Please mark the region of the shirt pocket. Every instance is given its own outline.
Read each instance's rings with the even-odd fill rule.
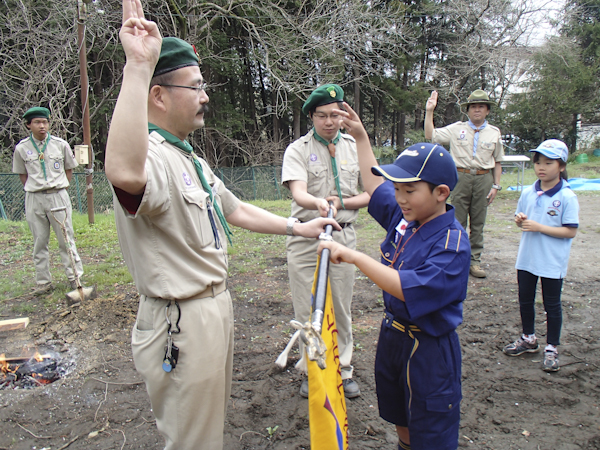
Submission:
[[[307,172],[308,177],[307,182],[307,191],[308,193],[317,197],[323,197],[328,195],[327,182],[327,167],[323,164],[316,164],[314,165],[309,165]]]
[[[358,177],[359,169],[358,164],[345,164],[340,166],[340,170],[339,174],[340,178],[340,186],[342,193],[346,195],[353,196],[357,194]]]
[[[186,240],[192,248],[203,248],[212,243],[214,238],[211,224],[209,216],[210,212],[208,208],[209,196],[205,191],[199,189],[191,191],[182,191],[182,195],[184,200],[186,217]]]
[[[479,145],[479,150],[483,153],[487,154],[491,154],[495,150],[496,144],[493,142],[480,142]]]
[[[28,174],[28,176],[34,176],[37,174],[43,174],[41,160],[40,162],[39,157],[38,152],[32,151],[26,153],[23,160]]]
[[[46,162],[47,170],[50,170],[55,173],[60,173],[64,172],[64,154],[57,149],[52,148],[46,151]]]

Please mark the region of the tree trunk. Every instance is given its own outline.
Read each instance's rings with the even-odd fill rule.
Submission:
[[[406,117],[404,112],[402,112],[401,114],[400,112],[400,117],[397,126],[397,147],[399,152],[403,150],[405,145],[405,125],[406,127],[405,121]]]
[[[359,117],[361,117],[360,108],[360,93],[359,70],[356,66],[354,69],[354,78],[355,76],[354,83],[354,103],[353,108]]]
[[[296,96],[293,103],[293,139],[295,140],[301,138],[301,132],[300,128],[301,122],[301,110],[300,101]]]

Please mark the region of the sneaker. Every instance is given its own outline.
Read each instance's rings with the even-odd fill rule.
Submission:
[[[539,345],[536,339],[533,343],[529,343],[521,337],[519,339],[512,343],[504,347],[503,352],[510,356],[518,356],[524,353],[534,353],[539,351]]]
[[[470,267],[469,274],[477,278],[486,278],[486,272],[482,269],[480,265],[471,265]]]
[[[361,394],[358,384],[353,380],[350,378],[343,380],[343,384],[344,392],[346,398],[355,398],[360,396]]]
[[[559,364],[558,353],[554,351],[550,350],[546,350],[544,353],[543,370],[547,372],[555,372],[560,369]]]
[[[33,295],[38,296],[40,296],[48,293],[52,291],[53,291],[54,287],[52,283],[48,282],[43,284],[38,284],[36,288],[33,293]]]
[[[309,397],[309,393],[308,380],[306,377],[302,382],[299,392],[300,396],[304,397],[302,398],[307,398]]]

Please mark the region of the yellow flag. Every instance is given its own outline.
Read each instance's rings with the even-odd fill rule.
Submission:
[[[317,362],[308,360],[309,404],[309,421],[311,440],[311,450],[348,450],[348,420],[339,359],[339,351],[337,341],[337,331],[331,292],[329,280],[328,280],[323,322],[321,336],[327,348],[326,359],[326,369],[322,370],[318,367]],[[314,298],[317,281],[317,272],[316,271],[312,294]]]

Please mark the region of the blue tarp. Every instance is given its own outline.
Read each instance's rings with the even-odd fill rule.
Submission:
[[[600,179],[573,178],[568,179],[569,184],[572,190],[600,190]],[[511,186],[506,189],[512,191],[519,190],[516,186]]]

